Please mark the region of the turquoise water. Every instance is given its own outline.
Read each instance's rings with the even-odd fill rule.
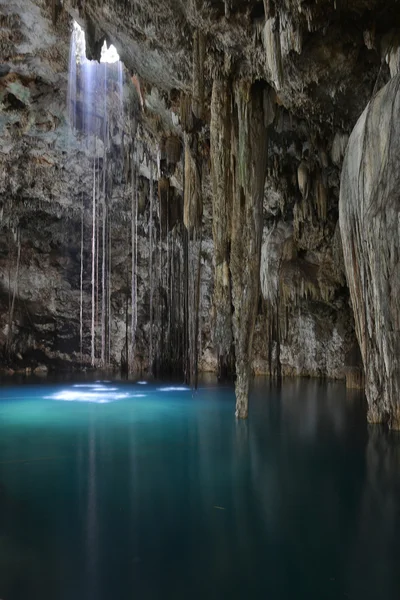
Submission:
[[[328,600],[333,599],[400,599],[400,436],[377,427],[367,428],[363,400],[355,394],[349,395],[341,384],[293,380],[278,388],[258,379],[252,392],[249,421],[235,422],[233,388],[203,384],[197,393],[164,384],[101,383],[91,387],[77,387],[70,383],[0,386],[0,599],[5,600],[39,600],[212,599]]]

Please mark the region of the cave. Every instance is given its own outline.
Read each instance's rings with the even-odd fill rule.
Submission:
[[[398,0],[230,0],[203,2],[192,0],[0,0],[0,599],[75,599],[225,597],[399,599],[400,517],[399,441],[400,420],[400,8]]]

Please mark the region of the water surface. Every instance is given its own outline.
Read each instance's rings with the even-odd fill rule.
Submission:
[[[233,388],[203,384],[195,395],[183,386],[133,383],[42,384],[0,387],[0,599],[5,600],[44,600],[205,599],[327,599],[400,599],[400,436],[380,428],[366,426],[364,401],[356,394],[348,394],[342,384],[295,380],[285,382],[280,389],[257,379],[252,394],[249,421],[235,421]]]

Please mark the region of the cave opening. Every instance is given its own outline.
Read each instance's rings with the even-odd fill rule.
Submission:
[[[83,361],[84,334],[83,321],[84,316],[83,297],[85,262],[90,264],[91,296],[91,365],[105,366],[111,362],[111,329],[112,325],[111,302],[111,256],[109,203],[112,186],[111,181],[115,176],[115,162],[123,160],[121,144],[126,126],[124,110],[124,68],[115,47],[104,42],[101,49],[100,62],[86,58],[86,47],[85,32],[75,20],[71,34],[67,105],[69,121],[69,153],[74,152],[77,140],[86,148],[92,172],[92,192],[89,197],[89,203],[82,198],[81,208],[80,325],[80,356]],[[91,251],[89,256],[84,252],[85,238],[89,233],[83,224],[90,218]],[[118,139],[120,150],[116,149]],[[95,337],[100,338],[98,344]]]

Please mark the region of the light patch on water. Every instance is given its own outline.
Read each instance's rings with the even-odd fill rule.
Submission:
[[[140,385],[146,385],[149,383],[146,381],[138,381],[137,383]]]
[[[59,391],[52,395],[45,398],[48,399],[59,401],[80,402],[107,403],[123,399],[128,398],[130,394],[124,393],[116,393],[118,392],[117,388],[99,388],[95,386],[90,386],[93,388],[89,391],[74,390],[72,389]]]
[[[172,386],[168,386],[170,387],[157,388],[157,391],[164,392],[175,392],[190,391],[190,388],[183,386],[176,386],[178,387]]]
[[[100,385],[96,383],[97,384],[74,384],[73,387],[76,388],[87,388],[91,389],[95,391],[118,391],[118,388],[112,387],[114,388],[112,388],[105,386]]]
[[[74,384],[73,387],[80,388],[92,388],[93,386],[93,384]]]

